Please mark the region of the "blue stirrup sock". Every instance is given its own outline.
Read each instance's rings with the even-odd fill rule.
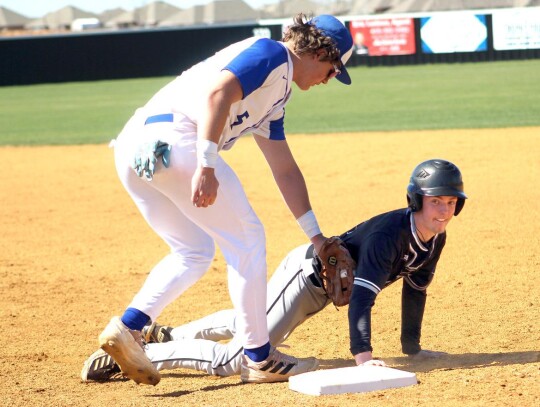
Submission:
[[[256,362],[260,362],[263,361],[268,358],[270,350],[270,344],[269,342],[264,345],[260,347],[252,349],[244,349],[244,354],[249,357],[252,361]]]
[[[139,331],[146,325],[149,320],[150,322],[150,317],[141,311],[134,308],[127,308],[121,318],[122,321],[129,329]]]

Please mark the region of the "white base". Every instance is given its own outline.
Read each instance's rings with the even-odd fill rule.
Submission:
[[[289,378],[289,388],[298,392],[311,395],[337,394],[376,391],[391,388],[403,387],[417,384],[416,374],[387,367],[373,366],[354,366],[343,368],[321,370],[300,374]]]

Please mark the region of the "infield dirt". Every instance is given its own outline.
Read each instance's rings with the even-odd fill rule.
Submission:
[[[143,282],[149,270],[168,250],[146,224],[116,177],[112,151],[105,145],[57,147],[0,147],[0,200],[1,204],[0,309],[3,342],[0,351],[0,404],[7,406],[211,406],[298,405],[321,406],[365,405],[372,406],[540,406],[540,128],[512,129],[306,135],[290,136],[289,142],[308,184],[313,208],[326,235],[338,234],[378,213],[406,206],[405,189],[414,165],[428,158],[445,158],[460,166],[469,198],[462,213],[449,224],[447,244],[428,295],[422,340],[424,348],[449,352],[448,358],[417,364],[400,355],[400,282],[381,292],[373,311],[373,342],[375,356],[400,369],[415,372],[420,382],[417,386],[370,393],[315,397],[292,392],[286,383],[242,385],[239,376],[220,378],[189,370],[165,371],[158,386],[138,386],[127,380],[101,384],[81,384],[80,371],[84,360],[97,348],[97,336],[113,315],[120,315]],[[264,159],[251,138],[245,138],[229,152],[222,154],[241,178],[251,202],[267,230],[269,277],[285,253],[306,240],[281,198]],[[353,365],[348,348],[347,311],[329,306],[297,329],[288,341],[288,352],[296,356],[316,356],[324,369]],[[158,321],[174,326],[230,306],[224,261],[218,252],[210,270],[197,284],[167,308]]]

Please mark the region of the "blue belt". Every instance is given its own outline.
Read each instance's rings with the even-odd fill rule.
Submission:
[[[171,112],[167,114],[163,114],[151,116],[148,117],[145,122],[145,125],[162,122],[173,122],[174,116]]]

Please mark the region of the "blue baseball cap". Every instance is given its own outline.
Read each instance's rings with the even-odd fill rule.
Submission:
[[[341,73],[336,76],[339,81],[347,85],[350,85],[352,81],[345,67],[345,64],[349,59],[352,53],[353,45],[353,40],[349,31],[340,20],[331,15],[324,14],[315,17],[311,20],[311,24],[315,25],[319,29],[327,36],[332,38],[335,42],[340,52],[340,57],[342,65],[340,69]]]

